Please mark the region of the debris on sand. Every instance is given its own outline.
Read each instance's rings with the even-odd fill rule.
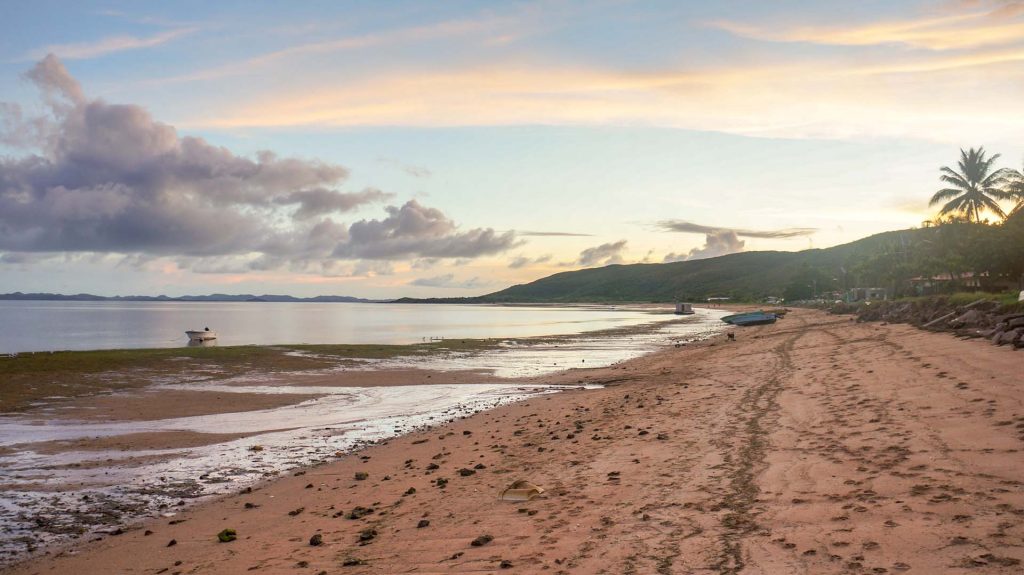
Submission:
[[[237,539],[237,533],[235,529],[226,528],[219,532],[217,536],[220,542],[224,543],[233,541]]]
[[[518,480],[507,487],[499,494],[499,499],[505,501],[528,501],[544,493],[544,489],[526,480]]]

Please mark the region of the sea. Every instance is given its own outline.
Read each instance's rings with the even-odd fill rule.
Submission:
[[[570,334],[632,326],[658,320],[649,310],[616,306],[530,306],[369,303],[184,302],[142,302],[0,301],[0,354],[41,351],[177,347],[189,343],[184,331],[210,328],[218,333],[217,345],[332,344],[374,343],[379,344],[411,344],[435,338],[510,338]]]
[[[415,343],[440,338],[491,338],[499,343],[482,351],[423,354],[354,362],[333,368],[341,379],[344,371],[393,369],[472,370],[509,378],[532,377],[529,383],[515,381],[450,384],[440,380],[437,384],[361,387],[303,384],[301,378],[282,381],[272,374],[231,378],[189,378],[156,382],[144,391],[189,390],[229,393],[310,394],[314,399],[279,408],[139,421],[78,421],[61,416],[59,404],[42,405],[25,413],[0,415],[0,568],[34,553],[79,539],[95,538],[148,518],[173,517],[180,505],[239,490],[292,469],[338,459],[366,445],[541,394],[558,393],[567,387],[543,384],[543,375],[571,368],[607,366],[663,348],[708,338],[723,331],[722,310],[698,308],[693,316],[674,316],[669,310],[615,306],[524,306],[344,303],[4,302],[0,302],[0,361],[17,361],[17,355],[63,350],[175,347],[188,345],[184,330],[209,327],[219,334],[217,345],[282,345],[304,343]],[[205,433],[231,431],[252,436],[192,448],[126,451],[47,451],[43,443],[149,432],[182,431]],[[318,383],[333,374],[330,369],[315,373]]]

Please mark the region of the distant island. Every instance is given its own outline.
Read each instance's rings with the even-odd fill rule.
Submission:
[[[339,303],[385,303],[392,300],[381,300],[367,299],[348,296],[319,296],[303,298],[286,295],[219,294],[201,295],[189,295],[174,297],[164,295],[154,296],[101,296],[90,294],[75,294],[71,295],[47,293],[29,293],[16,292],[5,294],[0,294],[0,300],[49,301],[129,301],[152,302],[286,302]]]

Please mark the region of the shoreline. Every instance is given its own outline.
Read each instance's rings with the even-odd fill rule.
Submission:
[[[610,367],[585,371],[604,388],[537,397],[375,444],[330,463],[300,470],[254,488],[134,526],[125,532],[12,567],[9,573],[210,572],[384,573],[498,571],[504,561],[510,573],[594,573],[598,572],[831,573],[1017,573],[1024,558],[1024,398],[1018,388],[1020,357],[1007,350],[896,325],[862,324],[810,310],[797,310],[778,324],[737,330],[737,343],[718,338],[700,345],[670,348]],[[496,494],[515,479],[527,479],[547,489],[543,497],[524,503],[499,502]],[[215,534],[226,527],[238,530],[238,541],[219,543]],[[344,518],[360,507],[374,511],[355,519]],[[494,538],[478,547],[469,543],[484,534]],[[309,545],[317,533],[323,544]]]
[[[12,552],[11,542],[20,540],[34,548],[51,539],[45,533],[62,534],[69,505],[82,515],[81,525],[114,525],[152,515],[156,506],[220,495],[232,484],[249,484],[260,477],[272,477],[290,469],[328,461],[370,442],[467,415],[534,394],[591,385],[591,377],[568,365],[543,367],[539,362],[583,354],[584,362],[605,357],[605,362],[617,363],[616,354],[635,356],[685,336],[703,338],[710,318],[688,317],[680,321],[656,322],[579,334],[496,340],[460,340],[413,347],[430,352],[405,355],[411,346],[303,346],[303,350],[273,349],[290,360],[323,361],[323,351],[356,350],[369,357],[362,365],[345,361],[328,369],[237,375],[214,364],[200,377],[175,384],[172,375],[192,368],[172,360],[171,374],[156,370],[160,377],[141,378],[140,384],[82,397],[51,400],[0,419],[0,468],[7,476],[0,487],[10,498],[1,513],[9,531],[1,552]],[[526,377],[500,376],[500,366],[526,364],[534,375]],[[38,542],[26,537],[26,516],[43,526]],[[90,504],[75,505],[78,494]],[[315,449],[298,447],[315,440]],[[63,379],[73,374],[54,369]],[[159,476],[161,483],[142,479]],[[106,508],[123,510],[108,515]],[[231,359],[237,350],[227,349]]]
[[[523,337],[457,338],[409,344],[298,344],[215,346],[185,346],[162,348],[110,349],[26,352],[0,357],[0,378],[6,385],[0,386],[0,415],[27,411],[43,400],[74,399],[127,390],[139,390],[172,378],[185,384],[246,378],[302,376],[319,373],[330,376],[349,367],[347,377],[358,379],[355,372],[387,369],[432,372],[421,374],[423,379],[432,378],[435,372],[464,371],[476,381],[502,381],[520,379],[521,375],[491,377],[480,369],[420,368],[416,364],[426,358],[455,357],[499,351],[505,345],[563,345],[573,341],[650,333],[675,325],[686,324],[693,315],[678,319],[656,319],[638,324],[565,334]],[[390,359],[396,365],[380,366]],[[375,379],[369,374],[364,380]],[[713,315],[704,319],[713,321]]]

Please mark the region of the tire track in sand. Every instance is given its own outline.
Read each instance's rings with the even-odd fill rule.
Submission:
[[[791,334],[773,350],[778,358],[778,364],[767,369],[769,374],[761,384],[748,388],[742,395],[734,413],[736,419],[727,426],[736,432],[731,438],[720,439],[717,446],[723,451],[723,477],[727,482],[727,487],[716,507],[726,511],[721,520],[722,529],[719,538],[719,554],[712,568],[722,575],[735,575],[744,569],[743,539],[757,530],[756,515],[754,508],[760,490],[755,479],[764,464],[769,444],[767,422],[775,416],[778,408],[777,399],[787,375],[792,370],[791,351],[802,332]]]

